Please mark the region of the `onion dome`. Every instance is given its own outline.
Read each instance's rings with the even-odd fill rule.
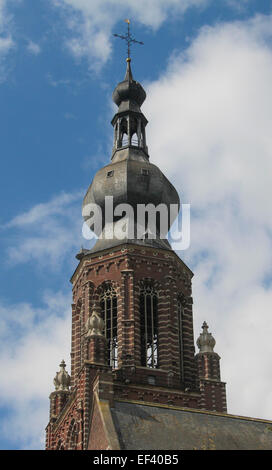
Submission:
[[[130,58],[128,58],[125,79],[117,85],[113,93],[113,100],[118,105],[118,109],[111,122],[114,129],[113,148],[111,162],[96,173],[83,201],[82,214],[87,225],[96,235],[98,239],[95,245],[90,251],[95,252],[114,247],[124,243],[129,243],[152,246],[153,248],[172,249],[167,239],[167,234],[173,222],[170,209],[172,204],[180,207],[179,196],[175,188],[157,166],[149,162],[148,148],[146,140],[146,126],[148,122],[140,108],[147,95],[141,85],[133,79],[131,69]],[[152,236],[147,237],[148,230],[144,225],[145,221],[139,223],[137,216],[139,204],[145,205],[152,204],[157,208],[162,203],[167,209],[167,220],[161,220],[161,215],[156,216],[156,221],[152,228]],[[119,212],[121,204],[129,205],[131,209],[128,222],[124,220],[124,214]],[[125,222],[123,231],[128,234],[124,236],[118,236],[115,230],[121,223]],[[109,219],[108,203],[110,197],[113,213],[113,220]],[[83,250],[77,257],[81,260],[87,252]],[[140,226],[139,232],[136,230]],[[112,236],[107,235],[112,232]]]
[[[214,347],[216,343],[216,342],[211,333],[208,332],[208,326],[205,320],[202,326],[203,332],[202,332],[197,340],[197,345],[200,351],[199,350],[200,353],[209,352],[213,352]]]
[[[127,67],[125,76],[124,81],[120,82],[116,87],[113,93],[112,97],[114,102],[118,107],[124,101],[132,101],[138,104],[139,108],[142,105],[146,98],[146,93],[141,84],[133,79],[130,63],[132,59],[128,58],[127,61]]]
[[[104,325],[104,321],[103,320],[100,316],[97,311],[93,310],[92,315],[88,318],[86,323],[87,337],[95,335],[102,336],[103,336]]]
[[[60,371],[56,373],[56,375],[54,379],[55,390],[58,391],[69,391],[70,381],[71,380],[69,375],[67,371],[65,369],[66,365],[64,360],[63,359],[60,365]]]

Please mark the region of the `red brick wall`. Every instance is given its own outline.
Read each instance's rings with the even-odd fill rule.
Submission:
[[[112,251],[93,255],[82,259],[73,277],[73,285],[74,305],[79,306],[75,310],[80,313],[74,314],[72,331],[74,332],[73,337],[72,364],[73,384],[83,360],[87,359],[82,342],[83,332],[82,327],[91,311],[92,303],[98,303],[102,285],[106,281],[112,281],[118,297],[118,364],[123,370],[123,378],[128,368],[134,368],[141,365],[140,354],[139,294],[139,284],[144,279],[149,279],[153,281],[158,293],[159,347],[159,368],[168,371],[173,378],[172,385],[181,387],[179,352],[179,344],[177,318],[177,296],[181,294],[186,298],[186,304],[184,316],[184,385],[193,387],[196,381],[196,369],[194,359],[194,349],[191,286],[191,280],[192,274],[188,267],[173,253],[165,250],[156,250],[149,248],[129,247],[125,246]],[[164,386],[169,386],[169,379]],[[88,294],[86,299],[86,289]]]
[[[69,448],[69,431],[72,435],[71,423],[77,422],[77,448],[105,449],[108,445],[97,404],[93,404],[93,388],[97,383],[98,391],[106,400],[121,399],[128,399],[226,412],[225,384],[220,381],[219,357],[214,356],[203,360],[199,357],[195,359],[193,324],[191,281],[193,274],[174,252],[138,246],[124,245],[111,250],[85,256],[81,260],[72,278],[73,289],[71,362],[71,394],[67,403],[62,403],[57,420],[50,422],[47,432],[47,448],[56,448],[59,442],[63,442],[64,448]],[[96,348],[99,341],[86,341],[85,328],[86,321],[94,306],[99,307],[99,298],[106,281],[112,282],[117,295],[118,327],[118,369],[112,371],[108,367],[96,364],[103,361]],[[159,368],[155,369],[141,367],[140,340],[139,298],[141,281],[151,279],[158,294]],[[181,379],[178,320],[178,299],[181,295],[184,301],[183,320],[183,372],[184,380]],[[96,432],[89,436],[90,420]],[[52,403],[52,410],[57,404]]]
[[[214,352],[203,352],[197,354],[195,358],[198,369],[198,373],[200,382],[201,400],[201,408],[208,410],[222,412],[227,412],[225,383],[220,381],[220,358],[218,354]]]
[[[98,405],[96,400],[95,399],[90,429],[94,431],[90,433],[88,445],[88,450],[103,450],[107,449],[109,445],[104,429]]]

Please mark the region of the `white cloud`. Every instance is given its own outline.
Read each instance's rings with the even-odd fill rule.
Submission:
[[[0,82],[2,82],[6,79],[8,71],[8,67],[6,63],[6,59],[9,52],[15,47],[15,43],[13,38],[12,23],[12,18],[8,11],[7,4],[7,0],[0,0]]]
[[[8,305],[0,303],[1,328],[0,363],[1,383],[0,396],[1,406],[5,406],[8,411],[7,417],[2,417],[0,429],[2,437],[8,440],[12,436],[13,443],[17,442],[17,448],[34,449],[44,448],[45,432],[44,430],[49,418],[49,394],[54,390],[53,379],[63,357],[66,361],[68,372],[70,368],[70,337],[69,332],[71,328],[71,295],[66,295],[60,292],[45,292],[43,298],[43,307],[36,307],[27,303]]]
[[[14,43],[11,37],[12,36],[7,36],[9,37],[0,37],[0,55],[3,59],[3,57],[14,45]]]
[[[48,266],[57,270],[62,265],[62,261],[72,252],[77,253],[83,240],[81,230],[82,226],[81,209],[81,201],[84,194],[80,191],[72,194],[63,193],[53,198],[48,202],[35,205],[28,211],[15,217],[1,228],[10,231],[9,245],[7,249],[8,261],[13,265],[27,262],[35,260],[40,265],[44,267]]]
[[[227,381],[229,412],[243,415],[272,418],[272,397],[270,372],[272,365],[271,343],[272,325],[271,319],[272,297],[272,222],[270,204],[272,197],[271,177],[272,167],[271,111],[272,107],[271,83],[272,79],[272,16],[258,16],[248,21],[223,24],[204,28],[184,53],[173,56],[166,71],[157,81],[146,86],[147,98],[143,111],[149,120],[147,135],[151,161],[159,165],[175,184],[180,193],[182,202],[192,204],[191,248],[186,252],[180,252],[181,256],[195,272],[193,284],[195,329],[195,337],[200,333],[202,321],[206,319],[217,341],[216,350],[222,358],[222,379]]]
[[[50,85],[54,87],[63,86],[67,86],[71,85],[71,80],[69,79],[54,79],[50,73],[48,73],[46,77]]]
[[[192,7],[203,7],[210,3],[210,0],[150,0],[147,2],[144,0],[133,1],[135,0],[91,0],[51,0],[53,4],[63,12],[69,32],[69,39],[66,40],[66,45],[76,59],[87,58],[91,70],[98,70],[108,58],[111,52],[111,38],[113,26],[119,21],[121,21],[128,17],[133,17],[133,21],[137,21],[150,28],[156,29],[165,21],[167,17],[174,17],[183,13],[188,9]],[[73,37],[70,37],[72,31]]]
[[[270,348],[272,291],[271,284],[271,221],[269,203],[272,198],[271,179],[272,169],[271,108],[272,49],[271,45],[272,17],[259,16],[247,22],[217,25],[213,28],[204,28],[185,53],[173,56],[164,75],[147,87],[147,100],[143,110],[149,120],[147,132],[151,161],[161,167],[178,188],[183,202],[190,202],[194,211],[192,219],[192,243],[190,249],[181,255],[196,274],[193,281],[195,332],[197,338],[202,322],[206,319],[217,342],[215,349],[221,356],[222,380],[226,380],[229,412],[251,416],[272,418],[271,378],[269,374],[272,364]],[[71,315],[70,308],[70,295],[49,292],[44,294],[43,306],[36,307],[28,303],[20,303],[12,305],[0,304],[0,330],[2,334],[0,367],[2,379],[0,393],[1,403],[11,409],[11,415],[2,421],[1,429],[4,436],[26,437],[21,447],[34,449],[44,446],[44,428],[48,419],[49,404],[48,395],[53,388],[52,380],[62,357],[69,363]],[[68,194],[64,193],[48,202],[36,205],[28,211],[13,218],[4,228],[18,232],[19,237],[8,250],[9,258],[14,263],[27,262],[33,259],[56,267],[71,249],[77,248],[81,226],[80,203],[81,193]],[[161,7],[153,24],[147,24],[154,27],[163,20],[164,11]],[[67,1],[67,5],[87,8],[87,2]],[[78,56],[84,55],[84,37],[81,51]],[[89,60],[99,60],[93,54]],[[100,4],[92,2],[98,10]],[[65,0],[57,2],[61,6]]]
[[[63,214],[65,206],[66,206],[79,200],[82,195],[82,192],[76,192],[72,194],[68,194],[63,191],[61,194],[54,197],[48,202],[44,203],[37,204],[28,211],[24,213],[14,217],[5,227],[9,228],[14,227],[24,227],[30,225],[41,223],[45,218],[49,216]]]
[[[29,41],[27,47],[28,52],[34,55],[39,55],[41,53],[41,49],[40,45],[32,41]]]

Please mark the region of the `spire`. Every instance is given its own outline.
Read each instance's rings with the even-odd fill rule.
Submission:
[[[124,157],[123,149],[129,149],[125,152],[127,159],[130,154],[136,155],[136,159],[145,160],[149,160],[147,145],[146,146],[145,128],[148,121],[142,113],[140,108],[146,98],[146,94],[141,84],[134,80],[132,73],[130,52],[132,43],[143,44],[143,42],[137,40],[130,34],[130,20],[126,19],[127,31],[126,35],[114,34],[114,36],[126,41],[127,45],[127,65],[124,80],[117,85],[112,95],[114,103],[118,106],[118,110],[112,120],[112,124],[114,128],[114,143],[113,147],[112,160],[116,161]]]
[[[202,326],[203,332],[202,332],[197,340],[197,346],[199,347],[200,351],[199,350],[200,353],[209,352],[214,352],[213,350],[216,342],[211,333],[208,332],[208,328],[209,328],[205,320]]]
[[[142,160],[148,160],[149,159],[146,141],[145,128],[148,122],[140,108],[146,98],[146,93],[142,85],[133,78],[131,67],[131,58],[126,59],[127,65],[124,80],[117,85],[112,96],[114,103],[118,106],[118,110],[111,122],[114,128],[114,141],[112,159],[113,161],[118,160],[124,149],[128,149],[127,156],[132,153],[138,156],[135,158]]]
[[[132,72],[131,67],[131,59],[129,58],[126,59],[127,65],[126,72],[125,76],[124,81],[127,81],[132,82],[133,80]]]
[[[64,360],[63,359],[60,365],[60,371],[56,373],[56,375],[54,379],[55,390],[58,391],[69,391],[70,381],[70,377],[68,373],[65,369],[66,365]]]
[[[167,239],[167,234],[173,221],[170,217],[160,223],[161,216],[156,217],[156,225],[154,233],[145,227],[145,221],[137,221],[138,204],[152,204],[156,207],[160,204],[166,204],[170,212],[170,204],[180,205],[179,196],[173,185],[168,181],[159,168],[149,162],[149,157],[146,139],[146,126],[148,121],[140,109],[146,98],[146,92],[140,83],[134,79],[131,68],[131,60],[129,56],[126,60],[126,70],[124,80],[117,84],[112,96],[114,102],[118,108],[111,122],[114,130],[111,163],[97,172],[84,198],[82,214],[86,223],[92,231],[94,231],[98,239],[91,251],[97,251],[125,243],[134,243],[167,249],[172,249]],[[134,210],[120,216],[113,212],[117,206],[122,203],[130,206]],[[102,220],[90,213],[90,204],[96,204],[101,210]],[[109,221],[106,196],[112,196],[113,219]],[[87,254],[83,251],[76,256],[81,259]]]

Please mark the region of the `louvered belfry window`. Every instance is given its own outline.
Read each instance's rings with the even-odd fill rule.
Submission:
[[[111,284],[107,284],[100,298],[100,305],[103,319],[105,324],[104,331],[105,336],[107,341],[107,353],[108,365],[113,368],[117,368],[118,364],[118,353],[117,330],[117,296],[115,290]]]
[[[158,296],[151,283],[144,283],[141,288],[140,293],[140,322],[141,344],[141,365],[145,367],[156,368],[158,367]]]

